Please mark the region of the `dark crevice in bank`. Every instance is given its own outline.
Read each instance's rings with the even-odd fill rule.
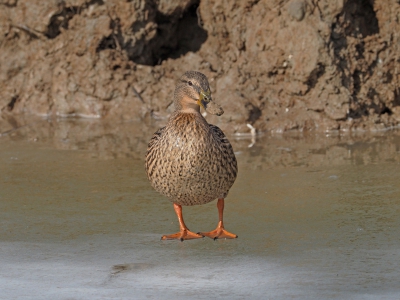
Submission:
[[[374,1],[367,1],[349,0],[345,4],[341,13],[336,18],[336,22],[332,23],[331,40],[334,56],[334,61],[340,72],[343,86],[350,91],[353,105],[349,112],[348,116],[352,118],[359,118],[363,116],[369,116],[371,108],[379,113],[382,111],[389,112],[373,105],[367,107],[367,105],[360,105],[359,96],[365,78],[372,74],[377,62],[372,63],[366,68],[362,66],[365,61],[365,45],[364,38],[372,35],[379,34],[379,26],[377,17],[373,7]],[[355,47],[355,51],[354,56],[347,51],[350,43],[354,43],[354,39],[358,39],[358,43]],[[353,62],[357,62],[356,68],[351,71]]]
[[[148,7],[156,11],[153,17],[153,22],[143,21],[139,20],[131,25],[131,30],[133,33],[148,32],[154,31],[154,36],[149,40],[145,40],[147,35],[140,35],[124,40],[118,20],[113,20],[111,26],[113,33],[100,41],[97,52],[107,49],[115,49],[119,46],[126,52],[130,60],[138,64],[153,66],[158,65],[169,58],[176,59],[184,55],[189,52],[194,52],[198,51],[207,38],[207,32],[200,26],[201,22],[197,12],[199,1],[197,1],[182,13],[182,16],[177,18],[178,12],[166,15],[159,11],[154,7]]]

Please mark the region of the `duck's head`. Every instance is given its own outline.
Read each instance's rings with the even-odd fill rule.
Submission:
[[[177,110],[189,110],[193,109],[199,112],[202,106],[208,113],[220,116],[224,113],[223,109],[217,104],[212,100],[210,87],[206,76],[200,72],[194,71],[189,71],[184,73],[178,81],[175,91],[174,96],[174,100],[175,106]]]

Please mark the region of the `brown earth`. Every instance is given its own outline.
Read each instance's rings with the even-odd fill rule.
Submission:
[[[224,107],[225,114],[219,118],[213,116],[208,119],[230,133],[247,133],[249,123],[260,132],[284,132],[290,130],[328,131],[333,130],[379,130],[400,125],[399,54],[400,0],[344,0],[340,1],[312,0],[217,1],[213,0],[146,1],[60,0],[45,1],[33,0],[0,0],[0,132],[21,125],[18,116],[30,114],[51,117],[85,117],[115,119],[120,121],[166,117],[172,110],[172,94],[176,79],[186,70],[199,70],[209,76],[214,99]]]

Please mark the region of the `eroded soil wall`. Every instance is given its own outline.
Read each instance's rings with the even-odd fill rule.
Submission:
[[[166,117],[172,110],[172,95],[176,79],[186,70],[199,70],[209,76],[214,99],[223,106],[225,113],[221,118],[212,117],[208,120],[231,132],[249,132],[248,123],[260,131],[283,132],[289,130],[377,130],[400,125],[399,59],[400,5],[398,0],[344,0],[340,1],[312,0],[218,1],[214,0],[138,1],[67,0],[62,1],[16,0],[0,0],[0,127],[21,115],[68,116],[115,118],[122,120]]]

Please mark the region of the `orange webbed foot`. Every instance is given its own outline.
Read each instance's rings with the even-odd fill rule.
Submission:
[[[233,239],[239,237],[235,234],[231,233],[227,231],[222,227],[218,227],[214,230],[209,232],[200,232],[201,235],[206,236],[215,240],[218,239]]]
[[[180,232],[173,234],[167,235],[163,235],[161,238],[161,240],[170,240],[177,239],[181,241],[194,239],[203,238],[204,238],[204,236],[198,233],[195,233],[188,230],[181,230]]]

